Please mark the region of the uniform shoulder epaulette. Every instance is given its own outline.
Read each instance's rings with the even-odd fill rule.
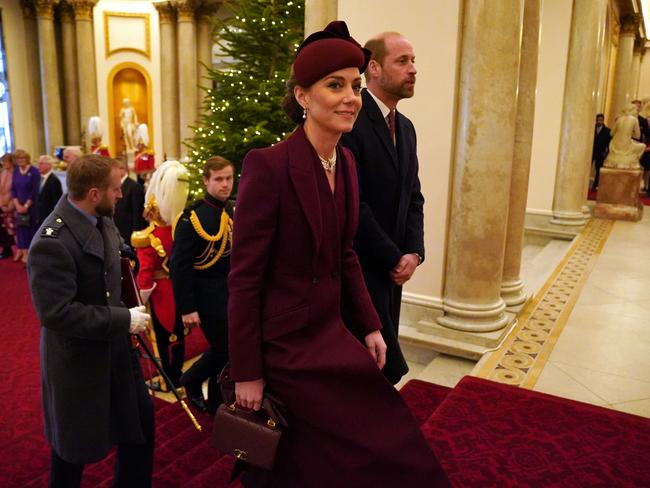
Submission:
[[[42,226],[41,235],[42,237],[53,238],[57,238],[59,230],[66,224],[63,221],[59,216],[54,215],[49,219],[47,220],[46,225]]]
[[[156,226],[152,223],[146,228],[138,231],[134,231],[131,236],[131,245],[135,248],[143,248],[147,247],[151,245],[151,241],[150,237],[152,233]]]

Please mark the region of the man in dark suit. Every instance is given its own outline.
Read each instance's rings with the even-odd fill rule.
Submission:
[[[41,180],[36,204],[37,208],[37,216],[39,224],[43,222],[47,216],[51,213],[60,198],[62,194],[62,186],[60,181],[57,176],[53,173],[53,168],[54,158],[48,155],[41,155],[38,161],[38,165],[41,176]]]
[[[147,226],[143,216],[144,204],[144,191],[141,185],[128,176],[128,170],[124,162],[120,165],[121,179],[121,185],[122,197],[116,204],[114,216],[114,221],[124,241],[129,245],[131,241],[131,234],[135,231],[143,229]]]
[[[592,186],[592,190],[595,191],[599,184],[600,171],[608,152],[611,135],[610,129],[604,125],[604,114],[597,114],[596,121],[593,148],[592,157],[595,167],[595,178]]]
[[[44,221],[32,242],[28,259],[29,282],[33,303],[41,324],[41,379],[46,437],[53,451],[49,486],[59,487],[80,486],[84,464],[98,462],[107,455],[113,445],[117,445],[114,486],[151,487],[154,440],[153,406],[144,382],[138,357],[128,334],[143,332],[150,318],[142,307],[126,308],[121,299],[121,279],[120,252],[126,249],[111,218],[116,201],[121,195],[118,163],[112,159],[96,155],[85,155],[76,159],[67,170],[68,195],[60,199],[54,210]]]
[[[342,136],[341,143],[351,149],[356,159],[360,190],[360,210],[359,223],[355,244],[369,292],[383,325],[382,332],[388,349],[384,374],[394,385],[409,369],[399,346],[398,333],[402,287],[411,277],[424,258],[423,217],[424,199],[420,190],[415,130],[410,120],[395,110],[400,99],[413,97],[416,77],[414,48],[407,39],[396,33],[383,33],[368,41],[365,46],[373,53],[365,74],[368,89],[362,91],[363,105],[352,131]],[[354,322],[348,319],[346,324],[356,333]]]

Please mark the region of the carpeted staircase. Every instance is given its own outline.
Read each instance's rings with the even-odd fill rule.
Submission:
[[[400,391],[453,485],[458,487],[649,487],[650,480],[650,419],[639,417],[477,378],[465,377],[453,390],[413,379]],[[24,267],[4,260],[0,262],[0,355],[3,359],[0,379],[0,488],[47,486],[50,452],[43,435],[39,382],[38,344],[39,327],[30,302]],[[203,432],[196,431],[179,406],[155,398],[156,438],[154,488],[227,488],[233,460],[231,456],[223,456],[209,445],[211,417],[203,415],[197,416],[203,427]],[[83,488],[110,487],[112,479],[113,455],[85,468]],[[239,482],[229,486],[240,488]]]

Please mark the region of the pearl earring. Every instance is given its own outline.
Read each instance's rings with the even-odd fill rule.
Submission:
[[[307,109],[305,108],[304,107],[303,112],[302,118],[305,119],[307,118]]]

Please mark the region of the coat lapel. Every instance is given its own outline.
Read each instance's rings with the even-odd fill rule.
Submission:
[[[64,195],[60,200],[54,212],[59,215],[81,246],[84,252],[94,256],[103,261],[104,261],[104,242],[96,227],[83,215],[70,204],[67,199],[67,195]]]
[[[346,226],[344,233],[344,243],[352,243],[357,228],[358,220],[358,210],[359,192],[357,180],[353,175],[356,175],[356,168],[351,157],[349,157],[349,152],[342,149],[341,146],[338,146],[338,160],[342,162],[343,175],[345,180],[346,198],[346,207],[347,211]]]
[[[366,88],[362,92],[362,108],[366,113],[372,124],[373,130],[390,156],[396,170],[398,167],[398,157],[396,147],[392,142],[389,130],[385,120],[377,104],[370,93],[369,94]]]
[[[314,159],[318,157],[313,148],[307,139],[302,127],[300,127],[287,139],[288,146],[289,174],[295,190],[310,228],[314,240],[315,256],[318,255],[322,237],[322,216],[317,185],[316,176],[314,169]]]

